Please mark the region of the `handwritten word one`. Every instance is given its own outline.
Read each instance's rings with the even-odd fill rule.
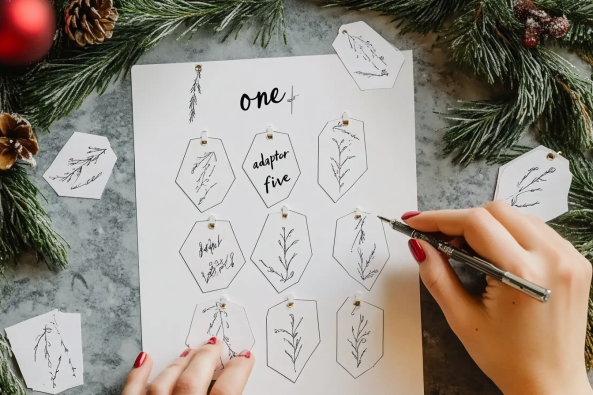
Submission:
[[[229,253],[225,259],[219,259],[209,263],[209,270],[205,275],[202,271],[202,276],[207,284],[212,278],[221,274],[223,270],[233,268],[234,266],[234,252]]]
[[[279,153],[276,149],[275,154],[271,155],[267,158],[264,159],[263,153],[261,153],[261,160],[258,162],[254,162],[253,167],[255,169],[266,166],[271,166],[272,171],[274,168],[274,162],[276,162],[287,157],[287,154],[291,151],[284,151],[283,153]]]
[[[270,93],[269,99],[266,92],[258,92],[255,97],[251,98],[248,94],[244,94],[241,96],[240,103],[241,108],[243,111],[247,111],[250,109],[252,101],[257,101],[258,110],[262,107],[262,104],[268,105],[272,103],[276,104],[281,103],[284,99],[287,93],[284,93],[282,97],[278,99],[279,92],[278,88],[274,88]]]
[[[214,255],[214,251],[221,245],[223,239],[220,238],[220,235],[218,235],[218,239],[217,241],[213,243],[209,238],[207,243],[206,241],[205,247],[200,241],[199,244],[199,258],[203,257],[203,254],[209,252]]]

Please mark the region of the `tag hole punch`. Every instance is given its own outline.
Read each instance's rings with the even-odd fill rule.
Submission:
[[[202,69],[202,66],[199,64],[195,66],[195,70],[197,71]]]
[[[214,230],[216,226],[216,219],[214,215],[210,215],[208,222],[208,228]]]
[[[266,138],[269,140],[273,140],[273,129],[272,125],[270,125],[267,127],[266,134],[267,132]]]
[[[342,123],[344,126],[348,126],[349,124],[349,119],[350,117],[348,112],[347,111],[343,113],[342,118]]]
[[[287,295],[287,307],[290,308],[294,307],[295,303],[295,298],[293,293]]]
[[[208,133],[207,131],[203,131],[201,135],[201,145],[207,145],[208,141]]]
[[[361,209],[357,207],[355,210],[354,215],[355,213],[354,218],[357,220],[361,218],[362,214],[362,213]]]
[[[548,160],[552,161],[556,158],[555,154],[551,153],[548,153],[546,157]]]
[[[282,208],[281,213],[282,211],[282,217],[284,218],[288,218],[289,213],[289,209],[287,205],[284,205]]]
[[[223,310],[224,309],[227,307],[227,303],[228,301],[227,297],[223,296],[224,297],[221,297],[220,302],[220,306]]]
[[[342,33],[343,34],[348,34],[347,30],[343,30]]]
[[[352,313],[352,315],[353,315],[355,311],[359,309],[361,306],[361,301],[362,293],[360,292],[356,292],[354,296],[354,301],[353,303],[354,309]]]

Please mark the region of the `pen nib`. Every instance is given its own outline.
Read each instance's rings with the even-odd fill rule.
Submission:
[[[385,222],[392,223],[393,221],[381,216],[378,216],[378,218]]]

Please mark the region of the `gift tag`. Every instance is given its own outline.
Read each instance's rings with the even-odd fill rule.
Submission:
[[[194,204],[201,213],[219,204],[223,201],[236,178],[221,139],[205,137],[190,140],[176,179],[177,184]]]
[[[300,170],[289,135],[285,133],[273,131],[270,129],[265,133],[261,133],[256,135],[248,152],[243,165],[243,169],[267,207],[270,207],[288,198],[292,190],[300,175]]]
[[[393,87],[399,72],[405,60],[404,55],[396,48],[364,22],[361,21],[340,26],[338,35],[333,43],[334,48],[346,68],[361,90],[389,88]]]
[[[305,215],[286,209],[285,212],[272,213],[268,215],[251,257],[253,262],[276,290],[279,293],[299,282],[308,265],[312,255],[307,219]]]
[[[189,348],[196,349],[200,348],[208,342],[212,337],[216,337],[218,341],[223,342],[223,351],[220,359],[220,363],[217,367],[213,379],[217,379],[228,362],[244,350],[250,350],[253,348],[255,341],[244,307],[238,304],[230,302],[224,298],[221,300],[214,300],[207,302],[198,304],[195,308],[185,345]]]
[[[572,179],[572,175],[569,168],[569,161],[560,155],[543,146],[539,146],[505,165],[500,167],[494,200],[504,200],[523,213],[534,215],[547,222],[563,214],[568,211],[568,195]]]
[[[267,319],[267,362],[269,367],[295,384],[303,370],[320,343],[320,338],[317,305],[316,301],[295,299],[291,301],[284,301],[268,310]]]
[[[202,292],[209,292],[228,288],[245,263],[245,260],[231,225],[230,221],[215,220],[211,218],[207,221],[197,221],[180,249],[180,253]]]
[[[117,159],[106,137],[75,132],[61,150],[43,176],[44,178],[56,192],[60,196],[100,199]]]
[[[382,221],[377,217],[368,213],[360,212],[359,214],[353,212],[336,220],[336,228],[333,255],[338,262],[351,277],[364,286],[367,290],[371,290],[374,284],[382,271],[390,256],[389,248],[387,242]]]
[[[340,119],[329,121],[319,135],[318,166],[318,180],[319,184],[335,203],[362,177],[367,170],[367,160],[364,123],[346,116]]]
[[[383,356],[384,346],[384,312],[381,308],[359,300],[355,297],[349,297],[342,305],[337,313],[337,352],[336,361],[355,379],[374,367]]]

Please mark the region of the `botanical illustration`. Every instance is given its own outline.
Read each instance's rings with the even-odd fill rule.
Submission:
[[[282,329],[275,329],[274,331],[276,334],[281,333],[285,334],[284,340],[288,345],[288,349],[284,352],[290,359],[293,365],[294,371],[295,373],[297,371],[296,364],[297,361],[303,346],[301,342],[301,337],[299,337],[298,329],[303,320],[303,317],[301,317],[297,324],[296,322],[294,314],[290,314],[290,330]]]
[[[526,174],[517,184],[517,192],[506,199],[512,206],[522,208],[535,206],[540,204],[539,200],[531,195],[533,193],[542,191],[543,184],[547,181],[545,177],[556,172],[556,167],[550,167],[549,169],[538,175],[539,167],[531,167]],[[530,176],[535,177],[529,181]]]
[[[89,172],[92,172],[92,166],[97,164],[102,155],[106,153],[107,149],[103,149],[94,147],[89,147],[87,153],[87,157],[83,159],[76,159],[70,158],[68,161],[68,166],[72,167],[71,171],[67,172],[62,176],[50,176],[50,180],[57,180],[69,184],[71,190],[80,188],[90,184],[99,178],[102,174],[102,171],[87,178],[86,181],[78,182],[82,174],[85,167],[89,169]]]
[[[197,204],[199,206],[203,203],[211,189],[217,186],[218,182],[211,183],[212,176],[216,169],[217,157],[214,151],[210,151],[196,158],[196,162],[192,165],[191,174],[200,174],[196,182],[195,191],[199,198]]]
[[[189,107],[190,112],[189,123],[193,122],[195,115],[195,107],[197,103],[197,99],[196,92],[201,93],[201,87],[200,82],[202,70],[202,66],[198,64],[195,68],[196,74],[194,81],[190,90],[191,95]]]
[[[369,255],[365,257],[363,252],[360,247],[357,250],[359,257],[358,267],[357,269],[360,276],[363,281],[371,278],[378,273],[378,270],[374,269],[367,272],[371,263],[375,256],[375,253],[377,246],[375,242],[373,249]]]
[[[207,334],[222,340],[228,349],[228,356],[231,360],[233,358],[238,354],[233,349],[231,345],[231,340],[228,334],[230,327],[228,320],[228,312],[222,307],[220,302],[215,302],[214,305],[204,309],[202,313],[212,312],[212,320],[209,325],[207,332]],[[224,369],[223,360],[221,356],[220,360],[222,369]]]
[[[347,340],[350,344],[352,348],[351,354],[355,359],[357,364],[357,368],[360,367],[363,357],[367,350],[368,349],[364,346],[367,341],[367,337],[370,335],[371,331],[366,329],[368,322],[361,313],[359,320],[357,330],[353,325],[351,328],[352,338]]]
[[[282,232],[278,241],[278,244],[282,251],[278,258],[282,268],[278,271],[271,265],[266,264],[263,260],[259,261],[269,270],[267,271],[280,277],[280,281],[285,283],[293,277],[295,273],[289,269],[293,260],[298,254],[293,252],[291,257],[290,255],[289,250],[300,241],[298,239],[290,240],[294,232],[294,228],[289,231],[287,235],[286,231],[286,227],[282,227]]]
[[[389,75],[385,67],[387,64],[384,59],[384,56],[380,56],[371,42],[362,38],[362,36],[355,36],[350,34],[345,30],[342,32],[347,35],[350,47],[356,54],[356,58],[361,58],[368,62],[376,71],[375,73],[371,72],[355,71],[355,73],[369,77],[380,77]]]
[[[340,194],[345,183],[342,180],[350,170],[349,168],[345,167],[346,163],[351,159],[356,157],[353,155],[347,155],[343,153],[350,147],[351,143],[345,141],[345,139],[341,139],[339,142],[334,138],[331,139],[335,143],[337,150],[337,155],[330,157],[332,170],[337,183],[338,183]]]

